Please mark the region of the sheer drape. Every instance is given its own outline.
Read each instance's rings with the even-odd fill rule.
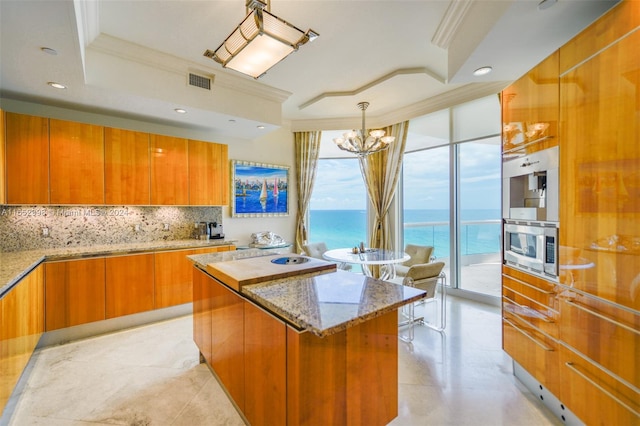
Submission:
[[[375,218],[369,233],[369,247],[392,249],[391,226],[389,221],[388,212],[395,193],[403,158],[409,124],[410,122],[406,121],[388,127],[384,129],[387,135],[395,136],[395,140],[388,149],[360,158],[360,166],[371,204],[375,212]]]
[[[295,253],[299,253],[303,250],[302,246],[307,243],[308,238],[308,234],[307,214],[314,184],[316,173],[319,154],[321,135],[321,131],[312,131],[310,132],[294,132],[294,137],[296,169],[296,177],[298,201],[297,200],[296,222]]]

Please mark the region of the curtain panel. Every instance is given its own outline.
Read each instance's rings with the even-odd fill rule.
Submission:
[[[308,132],[294,132],[294,138],[296,169],[297,205],[296,216],[296,230],[294,252],[301,253],[303,249],[303,245],[308,242],[308,225],[307,220],[310,201],[316,176],[321,136],[321,131],[312,131]]]
[[[371,204],[375,212],[375,218],[369,231],[369,247],[392,249],[391,228],[388,212],[395,194],[403,157],[409,125],[408,120],[388,127],[384,129],[388,135],[395,136],[395,140],[388,149],[360,158],[360,166]]]

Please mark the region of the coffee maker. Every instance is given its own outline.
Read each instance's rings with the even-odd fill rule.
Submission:
[[[222,225],[217,223],[218,222],[209,222],[208,225],[208,229],[209,235],[211,239],[222,239],[224,238],[224,234],[222,229]]]

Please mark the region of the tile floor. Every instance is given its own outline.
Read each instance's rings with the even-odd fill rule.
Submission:
[[[12,418],[0,421],[11,426],[34,425],[62,426],[141,425],[243,425],[241,419],[205,365],[198,363],[198,351],[192,340],[191,316],[187,316],[125,331],[40,350],[35,353],[29,366],[22,391],[14,393],[10,402],[15,406]],[[513,377],[510,358],[501,350],[500,315],[499,308],[450,296],[447,300],[448,309],[447,328],[443,334],[422,326],[416,327],[413,343],[399,342],[399,415],[390,425],[516,425],[521,426],[558,425],[563,424]]]

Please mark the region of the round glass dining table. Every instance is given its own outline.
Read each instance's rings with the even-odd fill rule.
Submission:
[[[396,274],[395,268],[395,264],[402,263],[410,259],[409,255],[402,251],[397,251],[372,248],[367,248],[364,252],[354,253],[352,248],[340,248],[327,251],[323,254],[323,258],[330,261],[336,262],[340,265],[351,264],[359,264],[364,274],[371,277],[371,271],[367,266],[374,265],[380,265],[380,279],[385,280],[395,278]]]

